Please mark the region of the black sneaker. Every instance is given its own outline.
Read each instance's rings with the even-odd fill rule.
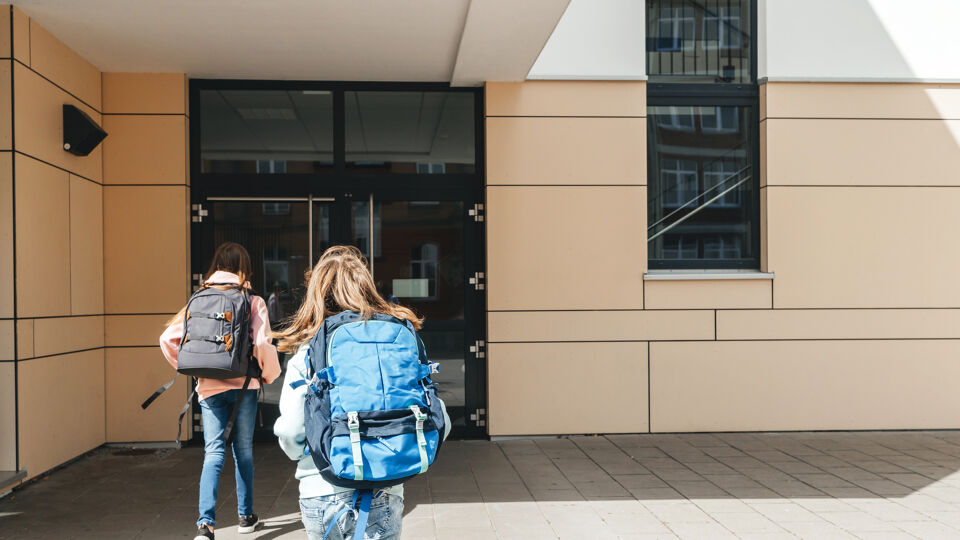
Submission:
[[[245,534],[254,532],[262,527],[263,524],[255,513],[249,516],[239,516],[238,529],[238,533]]]
[[[194,540],[213,540],[215,537],[214,532],[205,525],[202,524],[198,526],[197,532]]]

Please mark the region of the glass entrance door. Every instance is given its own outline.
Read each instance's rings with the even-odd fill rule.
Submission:
[[[340,244],[354,244],[368,260],[377,286],[384,297],[413,309],[426,320],[421,333],[430,359],[439,363],[440,390],[454,424],[454,437],[469,437],[483,435],[483,425],[468,418],[482,407],[482,307],[479,289],[469,282],[468,271],[478,266],[474,256],[478,242],[468,225],[467,200],[415,200],[349,193],[337,198],[316,197],[296,198],[243,198],[207,197],[201,205],[208,214],[198,226],[199,242],[195,240],[194,259],[198,273],[203,272],[215,247],[226,240],[240,243],[250,252],[254,275],[250,285],[267,303],[272,326],[276,330],[297,310],[304,296],[304,274],[315,263],[326,248]],[[271,440],[273,424],[277,417],[281,383],[267,385],[261,395],[257,440]],[[281,366],[285,369],[290,355],[281,354]]]

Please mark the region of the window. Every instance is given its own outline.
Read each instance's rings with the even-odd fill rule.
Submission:
[[[734,133],[738,131],[739,125],[737,110],[735,107],[713,107],[712,111],[708,109],[700,116],[701,120],[702,128],[704,132],[723,133]]]
[[[659,125],[663,128],[684,131],[694,131],[694,119],[692,107],[667,107],[668,113],[661,115],[658,119]]]
[[[736,49],[740,47],[742,34],[740,12],[739,7],[721,7],[715,11],[704,10],[703,21],[703,46],[707,49]]]
[[[751,38],[755,33],[755,0],[647,0],[647,71],[650,82],[674,82],[707,84],[726,82],[750,84],[755,80],[755,47]]]
[[[388,85],[377,83],[280,82],[252,81],[226,85],[210,80],[192,94],[191,102],[196,121],[191,128],[193,165],[199,174],[220,175],[218,180],[234,179],[253,180],[262,178],[298,180],[297,175],[324,176],[323,183],[348,177],[359,183],[381,176],[400,174],[425,177],[416,179],[427,183],[437,180],[426,175],[445,176],[442,180],[457,183],[477,173],[476,158],[479,102],[477,93],[465,88],[451,88],[437,83]]]
[[[425,282],[426,286],[423,294],[419,297],[425,300],[437,299],[437,283],[439,252],[438,245],[433,243],[424,243],[422,244],[415,244],[411,247],[410,264],[410,276],[412,280],[417,280]]]
[[[759,184],[756,165],[758,148],[757,87],[754,80],[755,52],[751,37],[755,32],[755,0],[705,0],[685,3],[663,0],[647,0],[652,39],[648,40],[648,207],[648,252],[650,269],[689,268],[759,268]]]
[[[664,197],[663,206],[670,208],[695,205],[699,194],[698,185],[698,175],[697,162],[692,160],[672,159],[663,159],[660,174]]]
[[[665,7],[660,9],[660,17],[658,23],[658,39],[656,43],[656,51],[683,51],[684,38],[693,39],[695,35],[695,24],[694,9],[690,7]]]
[[[346,171],[360,173],[417,173],[422,174],[475,173],[474,97],[468,93],[404,91],[348,91],[344,93],[345,107],[345,133]]]

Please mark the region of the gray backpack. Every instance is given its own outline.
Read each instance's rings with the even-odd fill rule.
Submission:
[[[241,393],[235,404],[229,420],[224,430],[223,439],[228,441],[242,400],[252,378],[259,378],[261,374],[259,364],[252,359],[251,326],[251,303],[249,294],[246,289],[229,283],[207,283],[193,294],[187,303],[184,314],[183,333],[178,351],[176,376],[153,393],[141,406],[144,410],[175,382],[180,375],[218,379],[245,378]],[[179,416],[177,442],[179,443],[183,419],[193,399],[195,389],[190,395]]]

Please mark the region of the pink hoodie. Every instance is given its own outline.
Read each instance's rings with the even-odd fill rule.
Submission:
[[[277,352],[269,336],[270,326],[267,307],[262,297],[251,295],[251,328],[253,352],[262,370],[262,378],[268,384],[272,383],[281,373]],[[166,328],[160,337],[161,350],[169,363],[176,369],[178,349],[183,333],[183,322],[177,322]],[[198,378],[197,391],[200,400],[229,390],[242,388],[245,378],[221,379]],[[239,283],[239,277],[233,273],[217,271],[207,279],[207,283]],[[261,384],[254,378],[247,388],[256,390]]]

